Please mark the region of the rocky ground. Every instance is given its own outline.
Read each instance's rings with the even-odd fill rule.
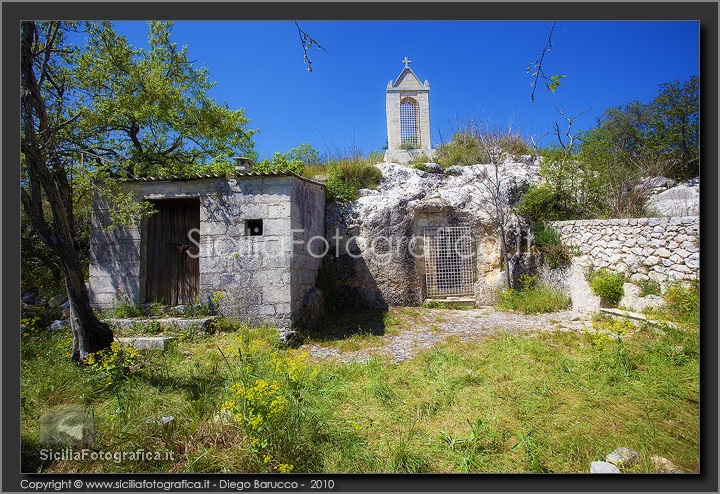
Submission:
[[[394,331],[379,338],[382,344],[376,346],[355,351],[344,351],[316,343],[305,344],[301,348],[309,352],[310,358],[325,359],[333,359],[344,362],[363,362],[375,355],[387,356],[397,363],[413,357],[421,351],[427,349],[452,336],[464,341],[480,339],[490,335],[506,332],[511,334],[532,333],[547,331],[574,331],[581,332],[590,327],[592,314],[588,312],[565,311],[548,314],[539,314],[527,315],[496,311],[490,306],[476,309],[464,310],[435,309],[419,311],[412,319],[414,324],[410,327],[404,325],[398,334]]]

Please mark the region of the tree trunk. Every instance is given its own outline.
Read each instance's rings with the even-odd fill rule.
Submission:
[[[501,252],[505,270],[505,280],[506,288],[511,288],[511,279],[509,271],[509,266],[507,252],[507,247],[505,239],[505,231],[502,225],[501,224],[500,228]]]
[[[93,312],[78,255],[74,247],[74,218],[72,202],[72,191],[68,182],[64,163],[56,149],[54,138],[57,129],[51,126],[43,95],[34,71],[34,60],[35,22],[22,21],[21,64],[21,109],[23,134],[21,146],[29,176],[21,188],[22,205],[34,229],[45,244],[56,253],[62,264],[70,307],[72,332],[74,336],[72,360],[80,363],[91,353],[110,347],[113,340],[113,334],[108,325],[100,321]],[[52,222],[48,222],[43,211],[44,198],[52,211]],[[53,46],[47,46],[45,50],[51,50]]]
[[[70,318],[73,335],[73,343],[71,357],[74,362],[82,363],[89,354],[110,347],[113,341],[113,332],[107,324],[100,321],[96,316],[91,306],[88,292],[77,255],[73,249],[64,249],[73,251],[68,257],[62,256],[68,297],[70,306]]]

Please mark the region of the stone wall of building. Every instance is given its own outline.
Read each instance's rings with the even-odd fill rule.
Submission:
[[[290,222],[292,178],[288,176],[250,176],[237,179],[224,179],[213,183],[210,190],[206,189],[201,197],[200,272],[200,300],[205,303],[218,299],[221,313],[236,316],[254,323],[270,323],[282,328],[290,328],[292,315],[290,286],[291,282],[291,245]],[[246,232],[246,220],[262,220],[263,235],[253,236]]]
[[[90,236],[89,268],[90,276],[88,288],[91,300],[97,307],[110,307],[124,300],[134,303],[138,303],[138,296],[140,292],[141,240],[141,235],[139,226],[108,229],[112,222],[107,201],[98,196],[93,200],[92,225]],[[117,266],[124,266],[120,270]]]
[[[235,178],[211,178],[177,181],[130,182],[123,185],[125,190],[134,193],[137,200],[200,198],[200,285],[199,302],[206,303],[217,301],[221,313],[232,315],[255,322],[268,322],[282,328],[290,327],[293,314],[291,286],[292,275],[291,196],[294,184],[303,182],[293,176],[247,176]],[[118,303],[123,299],[135,304],[145,302],[143,241],[146,222],[131,228],[107,230],[110,220],[107,203],[98,198],[94,203],[90,261],[90,295],[94,305],[107,307]],[[245,230],[246,220],[261,219],[263,223],[263,235],[250,237]]]
[[[699,279],[699,216],[679,217],[568,221],[551,223],[558,231],[563,243],[573,247],[579,255],[576,259],[578,264],[582,266],[592,265],[596,269],[606,267],[615,272],[624,274],[630,281],[637,282],[651,280],[663,284],[669,281]]]

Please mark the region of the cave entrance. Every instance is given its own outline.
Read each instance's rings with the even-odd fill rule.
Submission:
[[[425,266],[426,272],[425,278],[427,298],[436,298],[466,296],[474,294],[473,286],[474,282],[473,245],[470,227],[464,226],[457,227],[427,227],[423,229]]]

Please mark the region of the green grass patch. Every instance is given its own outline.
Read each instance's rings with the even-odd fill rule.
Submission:
[[[466,343],[454,337],[399,364],[380,357],[351,364],[311,360],[303,351],[280,348],[276,330],[235,325],[230,332],[213,334],[201,340],[181,342],[166,352],[126,352],[116,349],[97,360],[98,364],[79,366],[70,363],[70,332],[24,331],[21,348],[21,398],[22,470],[28,472],[322,472],[345,473],[372,472],[588,472],[590,464],[621,445],[638,451],[643,463],[634,471],[651,472],[650,455],[665,456],[687,472],[699,471],[699,335],[697,330],[666,328],[660,333],[643,328],[596,342],[593,333],[538,333],[531,337],[502,334]],[[111,461],[41,460],[38,425],[43,414],[70,405],[80,406],[94,417],[96,433],[93,448],[106,451],[156,451],[173,453],[175,460]],[[413,315],[390,311],[398,331],[411,328]],[[175,417],[168,425],[157,421],[163,416]]]
[[[376,188],[379,182],[382,177],[382,173],[370,159],[365,159],[361,157],[356,157],[351,159],[331,160],[328,164],[328,168],[327,179],[325,183],[327,196],[328,200],[344,202],[353,200],[358,198],[358,191],[362,188],[368,188],[372,189]]]
[[[663,295],[665,305],[658,308],[648,309],[646,312],[654,318],[663,319],[686,326],[693,328],[699,328],[700,305],[699,294],[699,283],[696,281],[679,282],[670,284]]]
[[[569,296],[562,291],[548,286],[533,286],[525,290],[508,289],[499,294],[497,306],[500,311],[516,311],[526,314],[555,312],[567,309],[571,306],[571,300]]]

